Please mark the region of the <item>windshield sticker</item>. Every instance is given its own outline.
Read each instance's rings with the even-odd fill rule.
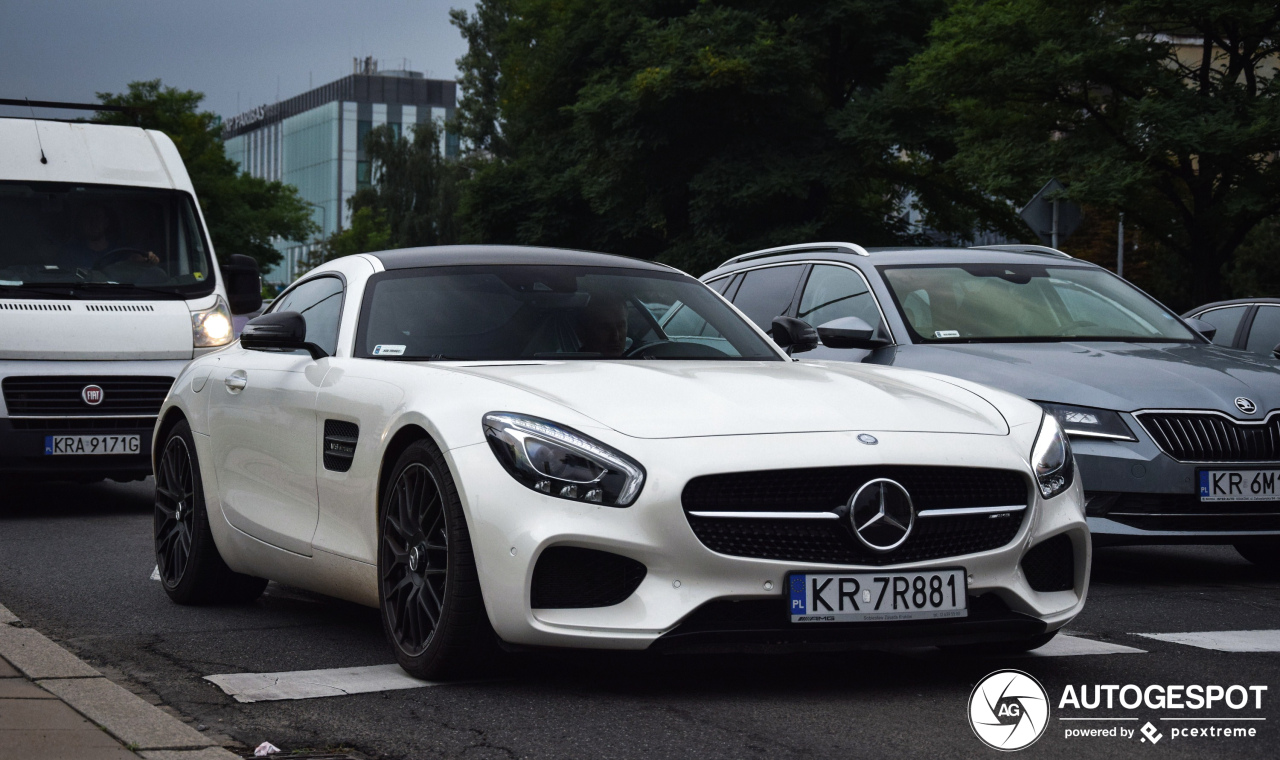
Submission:
[[[377,356],[399,356],[405,354],[406,346],[402,345],[379,344],[374,347],[372,355]]]
[[[198,281],[203,281],[204,277],[204,273],[198,271],[193,273],[193,277]]]
[[[939,330],[935,332],[935,338],[959,338],[960,335],[959,331],[953,330]]]

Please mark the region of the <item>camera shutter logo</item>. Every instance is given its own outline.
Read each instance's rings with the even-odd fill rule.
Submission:
[[[1237,397],[1234,401],[1237,408],[1242,412],[1246,414],[1253,414],[1257,409],[1256,404],[1250,399],[1246,397]]]
[[[985,744],[997,750],[1008,751],[1020,750],[1035,743],[1045,732],[1049,719],[1049,702],[1047,692],[1035,678],[1024,672],[1015,670],[1002,670],[990,674],[977,684],[971,694],[968,707],[970,725],[976,736]]]
[[[86,385],[81,392],[82,399],[87,405],[94,406],[100,405],[104,398],[104,391],[99,385]]]

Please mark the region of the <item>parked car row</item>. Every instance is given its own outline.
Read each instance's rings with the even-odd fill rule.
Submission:
[[[1042,646],[1083,609],[1094,543],[1229,543],[1256,564],[1277,565],[1280,373],[1274,358],[1247,350],[1269,339],[1270,304],[1213,304],[1183,319],[1108,271],[1045,247],[867,249],[851,243],[809,243],[738,255],[699,280],[664,265],[594,252],[496,246],[424,248],[348,256],[310,271],[263,308],[256,264],[236,255],[219,267],[182,162],[163,134],[119,127],[0,119],[0,385],[0,472],[26,477],[156,479],[153,535],[161,587],[178,604],[253,600],[271,579],[378,608],[397,659],[408,672],[431,679],[474,674],[497,649],[545,646],[636,649],[729,643],[889,642],[1019,651]]]

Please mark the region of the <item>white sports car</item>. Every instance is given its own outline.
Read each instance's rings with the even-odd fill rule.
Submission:
[[[466,675],[497,645],[636,649],[750,642],[905,643],[1026,649],[1041,645],[1082,610],[1092,551],[1070,447],[1053,418],[1020,397],[960,380],[879,366],[798,361],[778,347],[817,341],[813,329],[780,318],[773,341],[707,285],[664,265],[588,252],[488,246],[415,249],[345,257],[311,271],[245,327],[239,343],[191,362],[174,384],[155,429],[155,547],[164,589],[176,603],[251,600],[272,580],[379,608],[400,665],[421,678]],[[835,345],[864,326],[834,323],[818,328],[822,341]]]

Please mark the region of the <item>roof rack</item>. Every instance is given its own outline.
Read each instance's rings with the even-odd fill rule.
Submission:
[[[858,244],[847,242],[815,242],[789,245],[754,251],[730,258],[722,263],[720,267],[741,261],[775,255],[812,250],[823,250],[834,249],[866,257],[870,255],[866,249]]]
[[[993,245],[971,246],[971,249],[989,250],[1044,254],[1056,256],[1069,259],[1073,258],[1068,254],[1060,250],[1047,246],[1027,244],[1013,244],[1011,245]]]

